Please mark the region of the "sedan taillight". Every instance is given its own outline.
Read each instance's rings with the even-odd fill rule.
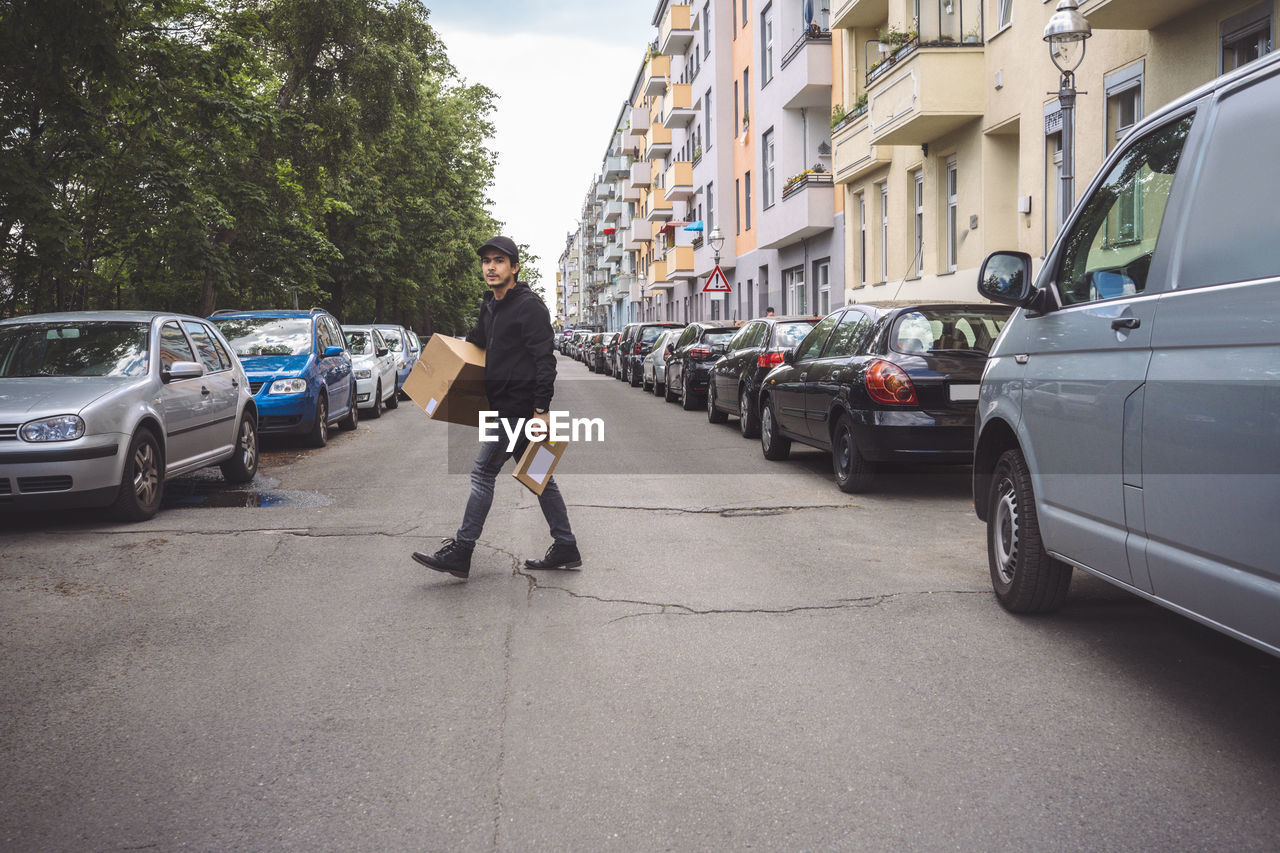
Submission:
[[[758,356],[757,363],[759,367],[774,367],[783,363],[783,353],[780,351],[768,351]]]
[[[906,372],[896,365],[886,361],[877,360],[873,362],[864,375],[864,384],[871,398],[877,402],[892,405],[919,405],[913,383]]]
[[[710,357],[712,351],[708,348],[699,346],[690,349],[689,353],[692,358],[698,359],[702,359]]]

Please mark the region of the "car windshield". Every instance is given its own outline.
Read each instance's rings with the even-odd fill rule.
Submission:
[[[213,320],[239,357],[300,355],[310,353],[312,349],[312,326],[310,318],[230,318]]]
[[[796,347],[811,330],[814,324],[813,322],[804,321],[798,322],[777,323],[775,327],[774,346],[780,348],[787,348]]]
[[[383,337],[389,349],[393,352],[400,352],[403,345],[399,333],[394,330],[383,330]]]
[[[891,347],[896,351],[909,354],[955,354],[985,356],[1007,321],[1012,311],[1010,307],[993,305],[958,308],[920,308],[905,312],[897,318],[890,334]]]
[[[59,376],[135,377],[146,375],[148,362],[149,324],[144,322],[82,322],[78,323],[28,323],[0,326],[0,378]]]
[[[373,345],[371,333],[364,331],[349,331],[345,333],[345,337],[349,351],[353,355],[369,355],[374,353]]]
[[[714,330],[708,331],[703,335],[702,342],[710,344],[721,344],[726,343],[736,334],[736,330]]]

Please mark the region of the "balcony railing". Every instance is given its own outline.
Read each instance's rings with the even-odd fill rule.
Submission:
[[[806,172],[789,179],[782,192],[782,199],[784,200],[810,186],[831,186],[833,182],[833,175],[829,172],[816,173],[812,172]]]
[[[798,40],[783,56],[780,67],[784,68],[802,52],[808,44],[815,42],[828,44],[832,42],[831,31],[818,29],[816,24],[809,29],[804,31]]]

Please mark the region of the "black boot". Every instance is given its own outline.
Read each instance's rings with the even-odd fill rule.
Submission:
[[[415,561],[434,570],[446,573],[459,578],[466,579],[469,575],[471,558],[474,546],[465,544],[452,539],[445,539],[441,548],[435,553],[430,555],[415,551],[412,556]]]
[[[526,560],[525,567],[529,569],[540,569],[544,570],[576,568],[582,566],[582,560],[576,544],[569,544],[553,543],[542,560]]]

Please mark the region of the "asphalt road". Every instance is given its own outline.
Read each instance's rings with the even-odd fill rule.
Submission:
[[[982,528],[971,511],[965,472],[895,471],[873,495],[845,496],[833,485],[825,456],[800,449],[789,463],[770,463],[736,432],[562,360],[556,406],[606,421],[605,443],[572,445],[557,473],[586,562],[581,571],[529,573],[518,566],[550,543],[535,499],[505,473],[468,583],[423,570],[407,556],[453,533],[461,516],[474,433],[430,421],[408,404],[315,452],[277,443],[251,492],[227,492],[214,474],[173,483],[168,508],[147,524],[120,527],[83,512],[0,518],[0,850],[36,850],[1126,850],[1275,850],[1280,842],[1280,661],[1078,574],[1064,611],[1033,620],[1006,615],[990,595]]]

